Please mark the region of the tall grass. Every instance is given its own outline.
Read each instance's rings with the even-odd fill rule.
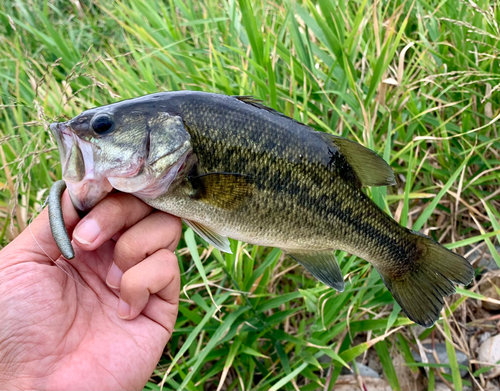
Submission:
[[[488,249],[500,266],[500,258],[493,245],[500,240],[500,142],[497,122],[500,118],[500,5],[493,1],[417,0],[413,1],[343,0],[253,1],[132,0],[83,2],[6,0],[0,3],[0,188],[1,245],[5,245],[24,229],[30,216],[37,210],[53,181],[61,177],[58,153],[46,127],[51,121],[74,116],[88,108],[156,91],[185,89],[254,96],[290,116],[322,131],[334,132],[360,142],[384,156],[396,173],[398,185],[391,188],[371,188],[372,199],[402,224],[425,233],[465,256]],[[146,389],[311,390],[332,389],[343,367],[353,360],[363,360],[370,351],[379,357],[385,377],[393,389],[401,389],[392,359],[399,355],[416,372],[411,352],[428,336],[447,342],[452,375],[446,378],[437,366],[430,368],[430,390],[436,375],[445,378],[454,389],[482,380],[474,365],[469,365],[470,378],[461,380],[454,354],[459,345],[472,360],[474,354],[464,337],[469,327],[487,322],[477,318],[477,300],[487,300],[471,288],[448,300],[449,308],[435,327],[427,331],[415,326],[402,313],[372,267],[361,259],[339,252],[338,256],[346,281],[346,290],[340,294],[320,284],[280,251],[232,241],[233,254],[220,254],[187,229],[178,251],[183,287],[179,316],[173,337]]]

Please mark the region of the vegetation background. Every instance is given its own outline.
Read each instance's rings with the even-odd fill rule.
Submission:
[[[500,5],[497,1],[417,0],[294,0],[173,0],[69,1],[1,0],[0,5],[0,213],[0,244],[5,245],[24,229],[47,195],[47,190],[61,175],[58,153],[48,131],[49,122],[71,118],[88,108],[157,91],[185,89],[254,96],[272,107],[319,130],[338,133],[372,148],[386,159],[397,174],[397,187],[367,189],[376,202],[402,224],[429,235],[472,261],[477,269],[476,282],[449,299],[441,320],[430,330],[414,325],[404,316],[372,267],[365,261],[341,252],[337,253],[346,281],[346,291],[340,294],[320,284],[280,251],[232,241],[233,255],[220,254],[187,229],[178,250],[183,289],[176,331],[146,389],[303,390],[332,390],[347,362],[357,374],[355,361],[375,363],[393,389],[435,389],[437,377],[456,391],[472,384],[476,390],[487,387],[486,369],[477,366],[474,340],[484,330],[497,334],[499,316],[484,310],[481,303],[496,301],[479,293],[485,269],[478,261],[500,263],[500,257],[493,244],[500,239],[499,133],[500,105]],[[411,352],[428,340],[445,342],[450,364],[416,364]],[[456,355],[460,350],[468,356],[467,374],[462,379]],[[419,385],[407,386],[408,379],[420,379]]]

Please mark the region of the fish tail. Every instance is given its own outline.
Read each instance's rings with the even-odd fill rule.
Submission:
[[[416,247],[414,260],[409,260],[411,266],[402,273],[390,269],[384,270],[378,270],[385,284],[406,315],[415,322],[425,327],[431,327],[438,319],[444,304],[444,297],[455,293],[455,283],[467,285],[471,282],[474,276],[474,270],[470,263],[463,257],[452,252],[430,238],[414,231]]]

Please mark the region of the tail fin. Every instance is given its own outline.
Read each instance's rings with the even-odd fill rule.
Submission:
[[[391,278],[390,273],[379,271],[385,284],[408,317],[416,323],[426,327],[431,327],[437,320],[444,304],[443,297],[456,293],[454,283],[466,285],[470,283],[474,276],[474,270],[469,262],[461,256],[452,252],[430,238],[417,232],[414,233],[420,236],[417,240],[417,244],[421,251],[421,258],[414,261],[414,266],[405,274],[396,278]]]

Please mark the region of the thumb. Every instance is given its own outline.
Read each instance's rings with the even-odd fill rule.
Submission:
[[[8,247],[15,246],[16,252],[21,251],[30,253],[39,257],[31,260],[37,261],[46,260],[47,255],[54,260],[58,258],[61,254],[53,238],[49,222],[48,207],[45,207],[43,211],[34,220]],[[67,189],[63,194],[61,202],[65,225],[71,239],[73,230],[80,219],[76,211],[73,206],[68,193]]]

